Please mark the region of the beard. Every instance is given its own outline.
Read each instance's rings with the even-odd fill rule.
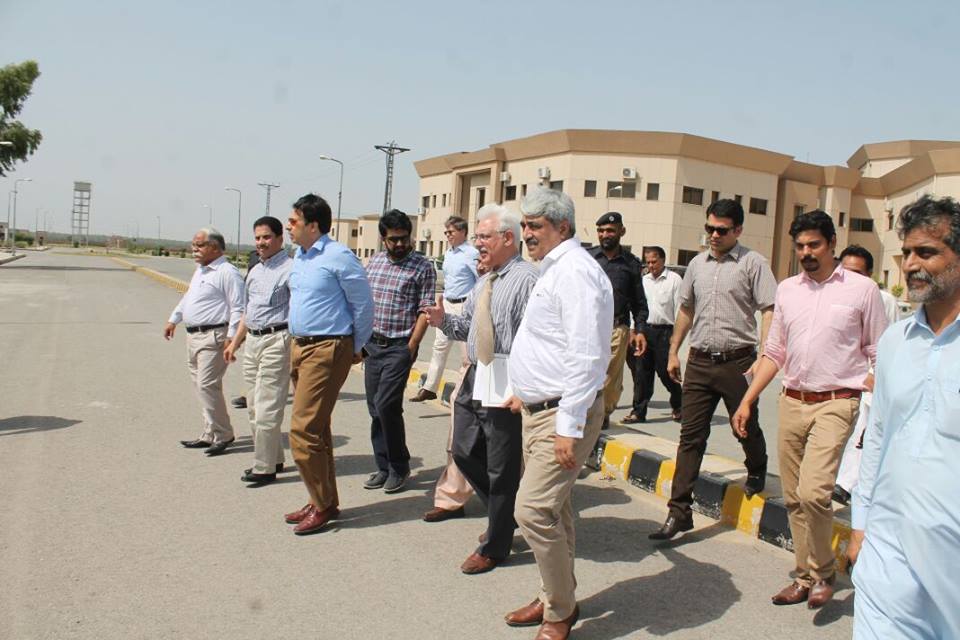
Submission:
[[[605,250],[611,250],[617,248],[619,245],[619,238],[604,238],[599,241],[600,246]]]
[[[912,302],[925,304],[942,300],[951,297],[960,287],[960,275],[957,271],[957,265],[955,264],[940,274],[934,276],[922,269],[907,275],[908,299]],[[926,287],[921,288],[920,284],[926,284]]]
[[[389,257],[395,260],[400,260],[404,258],[408,254],[412,251],[412,247],[405,246],[403,247],[399,247],[389,248],[387,251]]]

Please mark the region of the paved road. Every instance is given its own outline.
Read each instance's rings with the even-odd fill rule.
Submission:
[[[176,443],[197,433],[197,410],[186,372],[183,336],[165,344],[159,333],[177,294],[104,258],[45,253],[0,267],[0,338],[4,395],[0,401],[0,467],[5,471],[0,500],[0,637],[5,638],[462,638],[532,638],[533,631],[510,629],[499,621],[504,612],[533,598],[538,584],[535,563],[521,540],[509,564],[483,576],[465,577],[457,570],[483,526],[478,505],[471,502],[466,519],[428,526],[418,518],[430,505],[429,492],[443,462],[447,416],[435,406],[406,405],[415,473],[410,490],[393,496],[362,490],[361,483],[372,466],[361,378],[351,374],[335,411],[336,454],[344,513],[339,526],[319,535],[298,539],[281,520],[282,513],[302,506],[306,497],[291,464],[277,484],[250,490],[238,478],[251,459],[248,437],[227,455],[211,460]],[[768,596],[786,583],[792,556],[781,550],[697,518],[698,530],[675,545],[655,546],[645,537],[662,520],[663,504],[649,494],[592,476],[578,484],[578,574],[583,614],[575,638],[849,638],[853,592],[844,587],[837,601],[819,612],[770,606]],[[231,395],[242,391],[237,369],[232,367],[225,382]],[[245,433],[243,411],[232,412],[240,435]]]

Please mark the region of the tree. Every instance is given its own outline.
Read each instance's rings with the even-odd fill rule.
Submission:
[[[42,136],[40,131],[28,129],[23,123],[15,119],[22,109],[32,90],[33,83],[40,74],[37,63],[33,61],[27,61],[20,64],[10,64],[0,69],[0,141],[10,141],[12,146],[0,145],[0,178],[12,170],[16,161],[23,161],[35,152],[41,142]]]

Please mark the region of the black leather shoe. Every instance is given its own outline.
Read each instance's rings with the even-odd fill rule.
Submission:
[[[283,471],[284,467],[283,463],[278,463],[275,468],[275,473],[280,473]],[[249,468],[244,470],[244,475],[248,475],[253,473],[253,468]],[[260,475],[267,475],[265,474],[257,474]]]
[[[263,484],[267,484],[276,480],[276,473],[268,473],[264,474],[252,472],[251,470],[247,470],[241,478],[243,482],[260,485]]]
[[[750,474],[748,475],[744,485],[744,495],[749,498],[763,490],[765,486],[766,472],[766,468],[757,474]]]
[[[234,441],[234,438],[231,438],[230,440],[214,444],[207,448],[204,452],[207,456],[214,456],[222,454]]]
[[[693,529],[693,525],[692,518],[683,520],[679,519],[671,514],[667,518],[663,526],[656,532],[649,534],[648,538],[652,540],[668,540],[674,537],[679,533],[689,531]]]
[[[851,498],[851,494],[839,485],[835,485],[832,494],[832,499],[837,502],[844,505],[848,505]]]
[[[234,408],[241,409],[247,408],[247,400],[245,396],[239,396],[231,400],[231,403]]]
[[[188,448],[206,448],[210,447],[213,443],[200,439],[196,439],[194,440],[181,440],[180,443],[183,447]]]

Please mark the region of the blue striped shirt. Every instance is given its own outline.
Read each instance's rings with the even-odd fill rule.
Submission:
[[[259,262],[250,269],[246,281],[246,308],[244,318],[245,325],[250,329],[259,330],[288,322],[288,317],[290,296],[289,279],[293,261],[282,249],[264,262]]]

